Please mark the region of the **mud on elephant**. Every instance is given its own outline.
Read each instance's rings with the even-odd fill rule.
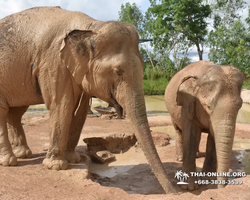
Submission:
[[[67,11],[57,7],[36,7],[8,16],[0,21],[0,165],[17,165],[17,157],[31,157],[31,152],[26,141],[21,119],[29,105],[44,103],[50,112],[50,145],[45,159],[42,163],[50,169],[60,170],[68,168],[68,162],[80,162],[80,157],[75,151],[88,111],[90,97],[95,96],[113,105],[118,110],[125,109],[135,129],[136,135],[148,160],[155,174],[166,193],[175,191],[167,177],[167,176],[153,143],[147,119],[142,85],[143,77],[143,62],[138,47],[139,40],[137,32],[134,27],[126,23],[118,22],[104,22],[96,20],[82,13]]]
[[[176,74],[172,79],[166,89],[165,94],[165,102],[172,119],[173,124],[176,130],[176,146],[177,160],[183,160],[183,171],[187,173],[196,171],[196,167],[195,160],[202,131],[208,134],[205,159],[203,167],[204,172],[229,172],[232,148],[234,138],[236,119],[238,112],[242,105],[242,101],[240,94],[243,81],[243,76],[236,68],[229,66],[220,66],[208,61],[200,61],[191,64]],[[194,184],[194,177],[188,178],[189,184],[181,187],[184,189],[193,190],[198,186]],[[218,180],[226,180],[228,177],[217,177]],[[223,187],[226,185],[217,185]]]

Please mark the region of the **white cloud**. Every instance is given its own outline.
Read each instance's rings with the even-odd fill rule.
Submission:
[[[118,11],[120,10],[121,4],[125,4],[126,2],[135,3],[143,10],[146,11],[149,6],[149,2],[146,0],[111,0],[107,1],[101,0],[49,0],[35,0],[37,1],[29,0],[0,0],[0,19],[6,16],[32,7],[39,6],[59,6],[65,9],[75,11],[80,11],[87,14],[92,17],[96,19],[105,21],[110,20],[118,20]]]

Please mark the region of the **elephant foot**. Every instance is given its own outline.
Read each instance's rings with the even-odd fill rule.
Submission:
[[[14,154],[10,155],[0,155],[0,164],[3,166],[13,166],[17,165],[17,159]]]
[[[61,159],[56,158],[58,159],[56,159],[52,157],[48,158],[46,158],[43,160],[43,164],[49,169],[56,170],[65,170],[67,169],[69,165],[67,160]]]
[[[70,163],[77,163],[81,161],[81,157],[80,157],[79,153],[78,153],[74,151],[69,151],[71,152],[66,151],[64,155],[65,159]]]
[[[20,145],[18,146],[12,146],[13,153],[14,153],[17,158],[30,158],[32,157],[32,153],[30,149],[28,149],[30,148],[24,145]]]
[[[187,190],[192,191],[198,189],[198,184],[196,183],[197,181],[198,180],[194,177],[189,177],[187,181],[184,181],[189,184],[184,184],[179,186],[184,190]]]

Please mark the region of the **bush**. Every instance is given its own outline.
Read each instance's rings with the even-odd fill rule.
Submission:
[[[144,94],[147,95],[164,95],[166,87],[168,83],[169,82],[167,78],[157,78],[159,79],[151,80],[143,80],[143,84]]]
[[[176,72],[176,68],[172,67],[173,66],[167,67],[166,68],[162,66],[157,65],[153,68],[150,66],[146,66],[145,70],[144,71],[144,80],[154,80],[158,79],[163,78],[167,79],[168,81],[174,76]]]
[[[166,87],[168,83],[175,74],[176,73],[176,69],[172,63],[165,65],[167,66],[157,65],[153,68],[152,67],[150,64],[151,63],[147,63],[144,69],[143,85],[144,93],[144,94],[149,95],[164,95]]]
[[[243,87],[241,88],[246,89],[250,90],[250,80],[245,80],[243,83]]]

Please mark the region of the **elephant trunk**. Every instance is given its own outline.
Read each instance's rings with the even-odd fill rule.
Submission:
[[[226,119],[225,117],[224,120],[218,120],[214,123],[215,127],[213,131],[214,132],[215,146],[216,150],[217,166],[217,171],[218,173],[225,172],[229,172],[233,143],[235,132],[235,125],[237,113],[233,115],[233,117],[229,114],[226,115]],[[218,180],[227,180],[227,176],[223,176],[221,177],[217,177]],[[227,185],[219,184],[218,187],[224,187]]]
[[[145,103],[144,96],[143,92],[141,88],[140,89],[136,88],[138,89],[130,90],[131,91],[127,95],[125,106],[127,114],[130,119],[132,124],[133,124],[136,136],[149,163],[155,175],[162,187],[166,193],[175,192],[175,190],[168,178],[154,144],[148,123],[148,119],[147,119]]]

